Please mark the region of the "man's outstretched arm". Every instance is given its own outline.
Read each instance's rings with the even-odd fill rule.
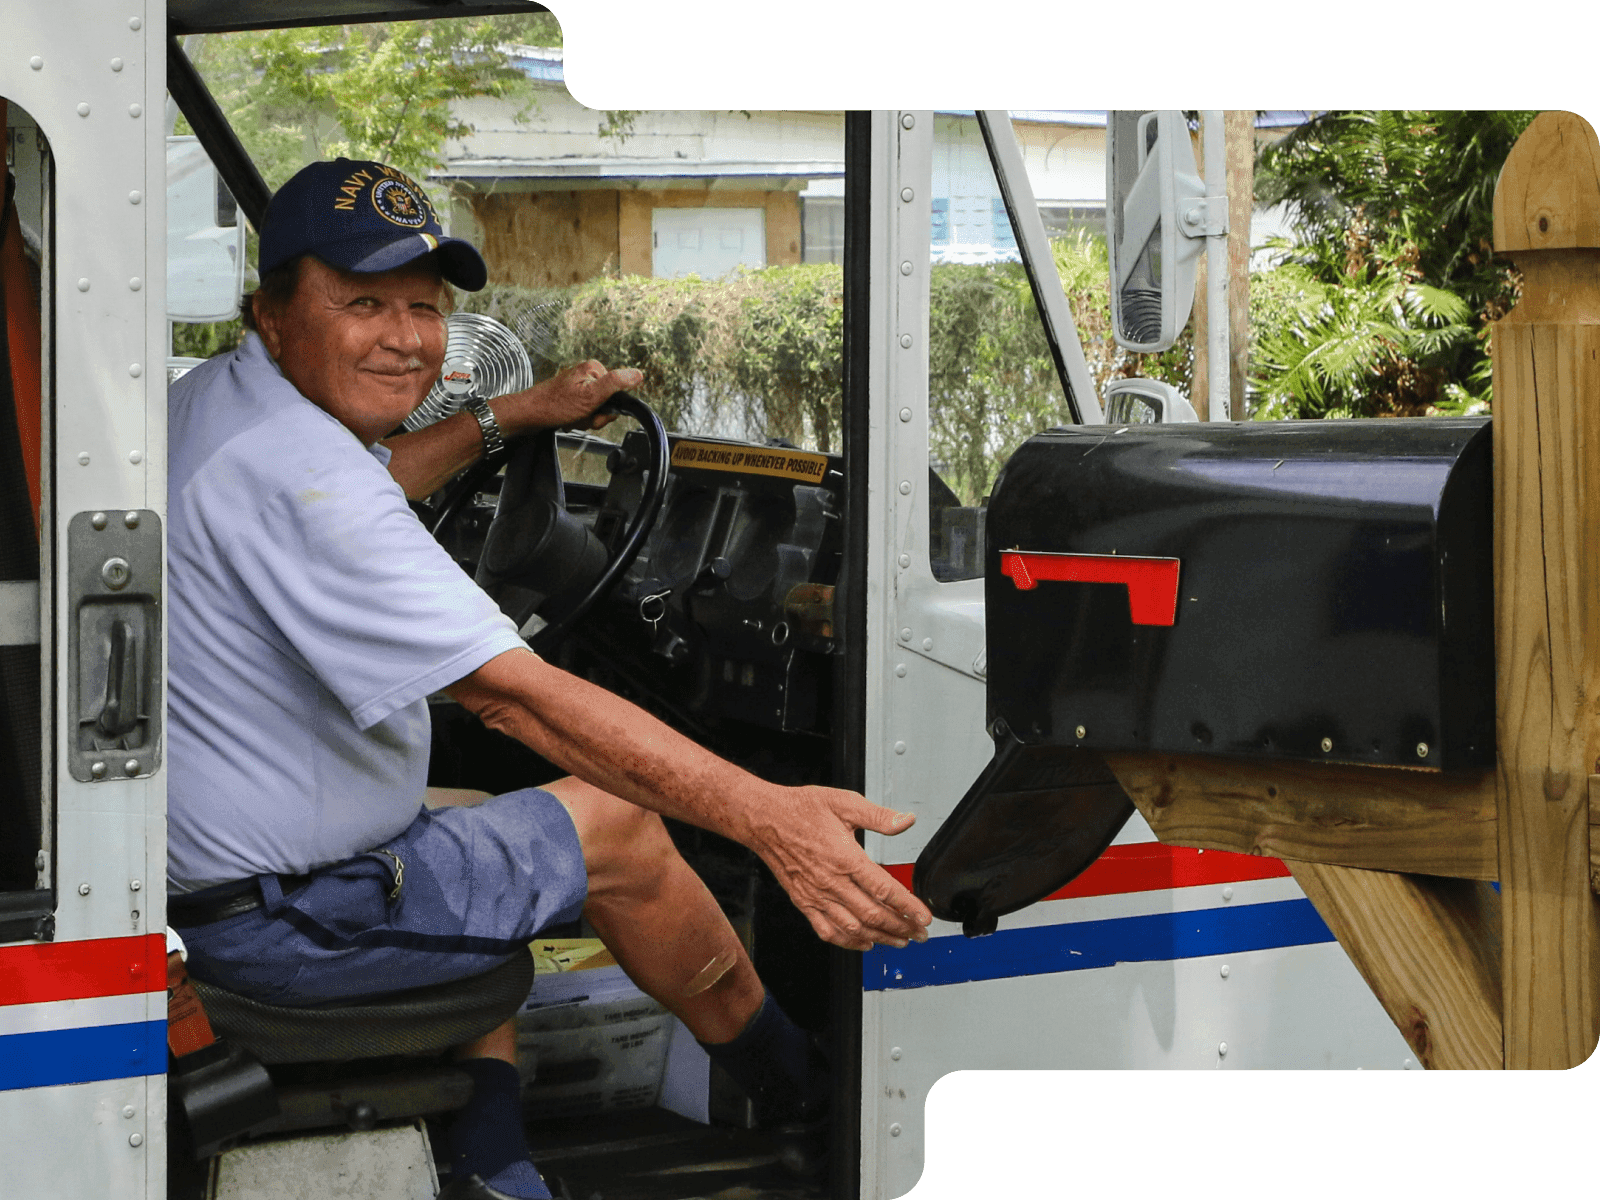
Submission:
[[[639,385],[643,373],[631,368],[609,371],[593,359],[565,370],[531,388],[491,400],[490,407],[506,440],[533,430],[568,427],[599,428],[614,418],[610,416],[593,417],[594,410],[619,391]],[[411,500],[429,496],[482,456],[483,444],[479,423],[471,414],[459,412],[419,431],[395,435],[383,441],[391,453],[389,471]]]
[[[761,857],[821,938],[846,948],[867,949],[873,942],[900,945],[911,939],[924,940],[931,912],[867,856],[854,839],[858,828],[894,835],[910,827],[915,817],[872,804],[854,792],[818,786],[786,787],[768,783],[713,755],[628,702],[525,651],[507,651],[445,690],[492,728],[514,737],[568,772],[627,801],[739,841]]]

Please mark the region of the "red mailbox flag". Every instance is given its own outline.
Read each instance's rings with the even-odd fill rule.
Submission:
[[[1011,578],[1019,590],[1031,590],[1041,581],[1119,583],[1127,586],[1133,624],[1168,626],[1175,624],[1180,563],[1179,559],[1097,554],[1073,554],[1008,550],[1001,553],[1001,573]]]

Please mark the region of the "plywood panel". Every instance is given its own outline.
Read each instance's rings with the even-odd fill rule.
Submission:
[[[801,217],[799,199],[797,193],[782,191],[765,192],[767,260],[768,266],[793,265],[801,262]]]
[[[479,234],[481,249],[489,269],[491,283],[530,287],[558,287],[572,285],[616,268],[619,255],[618,192],[606,190],[507,192],[469,197]]]
[[[652,224],[651,213],[657,193],[628,190],[619,195],[619,265],[622,276],[650,276],[652,272]]]

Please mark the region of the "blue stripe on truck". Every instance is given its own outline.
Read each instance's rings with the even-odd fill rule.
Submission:
[[[1106,967],[1122,962],[1161,961],[1320,943],[1336,940],[1308,899],[1002,930],[983,937],[941,936],[900,949],[878,946],[864,956],[863,988],[870,991],[921,987]]]
[[[41,1087],[166,1073],[166,1021],[156,1021],[52,1030],[0,1036],[0,1090]]]

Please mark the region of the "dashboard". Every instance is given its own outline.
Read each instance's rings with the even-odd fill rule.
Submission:
[[[689,733],[732,752],[755,730],[827,736],[832,689],[831,658],[838,646],[833,607],[842,538],[842,457],[787,446],[672,434],[663,506],[638,556],[609,592],[550,653],[553,660],[648,705]],[[643,432],[632,431],[619,444],[584,432],[557,435],[565,507],[613,554],[643,498],[649,454]],[[488,479],[441,540],[470,574],[494,516],[502,476]],[[532,634],[541,622],[537,616],[523,631]]]
[[[825,733],[830,674],[827,660],[837,646],[832,607],[841,551],[842,458],[779,445],[761,445],[713,438],[672,436],[664,507],[637,559],[587,622],[593,637],[606,639],[613,656],[625,656],[687,713],[781,731]],[[613,455],[611,478],[594,509],[594,533],[611,546],[638,502],[642,479],[634,464],[644,459],[643,434],[631,433]],[[574,487],[568,503],[576,511],[581,499]]]

